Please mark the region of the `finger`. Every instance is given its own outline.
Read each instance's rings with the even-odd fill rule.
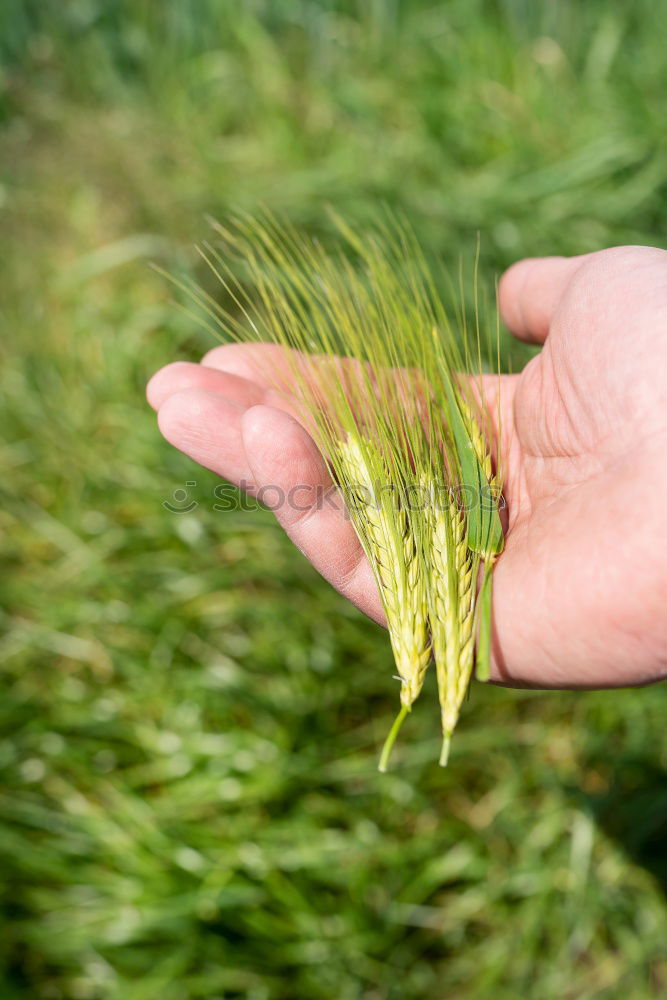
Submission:
[[[327,399],[333,387],[337,392],[342,387],[350,399],[364,398],[373,382],[373,375],[368,365],[354,358],[305,353],[278,344],[255,342],[254,343],[221,345],[208,352],[202,359],[202,364],[248,379],[276,394],[271,405],[276,405],[276,400],[283,397],[294,405],[294,391],[299,396],[306,390],[316,398]]]
[[[281,410],[266,406],[255,406],[245,412],[241,421],[242,433],[248,465],[257,487],[257,497],[271,507],[278,521],[291,539],[317,569],[334,587],[374,620],[384,624],[384,617],[376,584],[371,569],[351,523],[346,514],[342,497],[333,486],[326,465],[313,440],[296,420]]]
[[[241,433],[241,418],[245,409],[220,395],[195,388],[187,388],[175,392],[167,397],[158,410],[158,424],[166,440],[195,461],[252,494],[254,485],[247,461]]]
[[[498,289],[499,308],[503,320],[515,336],[528,342],[543,343],[547,336],[554,315],[569,283],[588,255],[569,258],[561,257],[527,258],[513,265],[502,276]]]
[[[216,370],[228,376],[252,382],[261,392],[261,398],[256,398],[253,403],[261,403],[281,409],[293,416],[310,431],[314,430],[313,418],[308,405],[298,401],[303,398],[306,385],[313,391],[312,400],[317,393],[322,398],[327,398],[322,384],[328,377],[327,373],[333,366],[341,364],[340,359],[322,359],[313,355],[306,355],[278,344],[254,342],[256,343],[222,345],[211,350],[202,358],[202,366],[207,366],[208,370]]]
[[[289,350],[277,344],[255,342],[226,344],[215,347],[203,356],[201,364],[210,368],[228,372],[252,381],[264,387],[275,387],[277,377],[281,372],[288,376],[294,374],[293,364],[289,364]]]
[[[326,399],[341,387],[352,405],[359,421],[363,423],[365,412],[374,424],[373,407],[368,405],[369,392],[374,392],[377,384],[377,373],[364,374],[362,363],[355,359],[316,355],[306,356],[279,345],[255,342],[251,344],[233,344],[216,347],[205,355],[202,362],[230,375],[234,373],[237,378],[253,378],[255,385],[265,387],[265,398],[254,400],[286,411],[296,418],[312,435],[315,431],[315,422],[306,405],[299,405],[295,397],[274,387],[279,383],[288,384],[296,382],[295,393],[298,397],[307,384],[313,389],[315,398]],[[500,446],[500,426],[505,427],[507,439],[514,421],[499,424],[500,402],[498,395],[502,386],[502,410],[511,416],[515,378],[511,376],[484,376],[471,378],[471,391],[484,410],[494,446]],[[393,393],[387,380],[377,391],[387,400],[392,395],[397,406],[420,419],[419,399],[425,391],[425,383],[421,374],[403,369],[388,373],[395,383]]]
[[[254,382],[227,372],[197,364],[182,362],[175,362],[164,367],[153,376],[148,383],[146,391],[148,401],[155,410],[159,410],[163,403],[174,393],[189,389],[197,389],[225,396],[228,401],[243,407],[248,407],[263,401],[266,392]]]
[[[280,345],[255,342],[251,344],[223,345],[212,350],[202,360],[207,364],[241,376],[251,378],[266,389],[265,403],[288,412],[298,420],[312,436],[317,437],[316,410],[336,410],[335,401],[343,394],[355,416],[358,427],[372,434],[376,421],[377,400],[387,410],[406,413],[410,420],[421,420],[427,413],[423,404],[428,390],[425,376],[415,369],[387,369],[383,372],[365,361],[350,357],[306,353]]]

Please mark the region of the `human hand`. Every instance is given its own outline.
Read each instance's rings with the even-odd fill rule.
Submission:
[[[505,684],[540,687],[604,687],[643,684],[667,676],[667,523],[663,509],[667,495],[667,252],[651,248],[625,247],[574,258],[547,258],[521,261],[504,274],[499,291],[501,313],[510,330],[523,339],[546,345],[521,374],[490,380],[485,396],[490,413],[500,412],[500,449],[509,517],[505,549],[494,571],[492,679]],[[148,395],[166,439],[207,468],[255,493],[270,484],[286,495],[298,485],[298,504],[285,503],[274,512],[287,533],[323,576],[369,616],[383,623],[383,613],[371,570],[339,497],[332,505],[317,502],[330,483],[326,465],[283,394],[275,392],[270,366],[280,365],[280,347],[250,344],[216,347],[198,364],[174,363],[159,371],[148,384]]]

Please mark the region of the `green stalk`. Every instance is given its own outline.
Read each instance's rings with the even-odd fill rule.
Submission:
[[[476,664],[476,676],[479,681],[488,681],[490,677],[492,590],[492,567],[486,562],[484,569],[484,575],[482,585],[478,597],[479,630],[477,647]]]
[[[400,728],[410,709],[410,707],[403,705],[395,719],[383,746],[378,766],[378,770],[382,773],[386,773],[391,753]]]
[[[451,736],[449,733],[445,733],[442,738],[441,751],[439,759],[439,766],[446,767],[448,763],[451,740]]]

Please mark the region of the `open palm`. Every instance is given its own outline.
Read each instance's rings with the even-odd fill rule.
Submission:
[[[644,683],[667,676],[667,252],[630,246],[577,258],[550,258],[522,261],[505,274],[499,291],[503,320],[518,337],[546,345],[519,375],[503,377],[500,383],[501,450],[509,515],[506,548],[495,570],[492,679],[505,683],[547,687],[619,686]],[[328,471],[311,438],[290,412],[290,402],[273,390],[265,353],[278,349],[255,344],[217,347],[200,364],[174,363],[159,371],[148,385],[148,399],[158,412],[160,428],[169,441],[203,465],[254,493],[269,485],[299,499],[276,508],[276,516],[294,542],[329,581],[370,616],[382,623],[383,613],[372,573],[340,501],[321,504],[322,490],[329,485]]]

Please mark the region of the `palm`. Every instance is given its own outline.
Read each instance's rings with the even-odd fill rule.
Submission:
[[[501,287],[501,307],[509,326],[524,338],[539,341],[549,334],[544,349],[519,376],[503,377],[500,389],[502,439],[500,443],[510,519],[506,549],[497,566],[494,605],[494,678],[503,682],[544,686],[596,686],[642,683],[667,673],[667,572],[662,564],[667,532],[660,504],[666,488],[667,409],[665,316],[667,312],[667,253],[631,247],[583,259],[524,262],[507,274]],[[290,487],[301,484],[299,510],[288,504],[275,513],[289,534],[325,577],[375,620],[384,619],[371,571],[342,509],[308,507],[308,487],[314,500],[328,480],[325,465],[305,431],[285,410],[291,408],[268,387],[255,345],[217,348],[204,359],[204,365],[174,364],[159,372],[149,385],[149,399],[158,410],[161,429],[169,440],[201,463],[236,483]]]
[[[667,632],[664,608],[667,595],[667,574],[663,565],[667,530],[661,503],[667,481],[663,457],[667,446],[667,337],[663,331],[667,305],[667,255],[661,251],[627,247],[576,261],[534,262],[532,274],[517,295],[522,265],[506,276],[502,295],[507,321],[525,338],[545,342],[544,350],[508,386],[504,406],[513,440],[507,443],[508,497],[511,522],[506,555],[499,565],[496,592],[497,661],[500,677],[552,685],[599,686],[641,683],[663,675],[667,666]]]

